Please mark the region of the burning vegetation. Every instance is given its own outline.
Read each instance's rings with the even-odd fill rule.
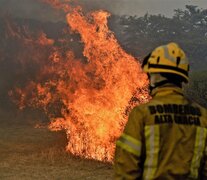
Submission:
[[[145,102],[149,99],[147,88],[148,83],[145,75],[141,70],[139,62],[133,57],[125,52],[120,46],[113,33],[109,29],[107,25],[107,19],[111,14],[102,10],[89,13],[84,13],[80,7],[71,7],[67,1],[62,2],[57,0],[43,0],[57,9],[65,12],[68,25],[68,29],[64,30],[65,36],[55,39],[49,38],[41,29],[32,33],[28,27],[17,27],[10,22],[6,23],[7,34],[6,39],[15,42],[19,46],[15,52],[13,58],[20,63],[22,68],[29,68],[34,72],[27,77],[23,77],[24,81],[20,79],[14,83],[15,87],[8,93],[13,100],[22,110],[26,107],[43,109],[51,121],[49,128],[54,131],[59,130],[65,130],[68,138],[68,144],[66,148],[72,154],[87,158],[110,162],[113,158],[115,140],[119,137],[127,120],[127,116],[130,109],[137,104]],[[83,45],[83,58],[78,58],[70,45],[74,40],[71,35],[71,32],[80,35],[81,42]]]

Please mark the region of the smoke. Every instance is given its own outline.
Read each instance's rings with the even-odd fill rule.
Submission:
[[[43,3],[39,3],[41,2],[38,0],[18,0],[18,4],[16,0],[0,0],[0,8],[1,16],[5,16],[5,14],[8,14],[14,17],[16,17],[28,19],[37,19],[43,21],[50,21],[54,22],[59,21],[64,21],[65,19],[64,15],[59,11],[53,11],[55,10],[51,7]]]
[[[75,0],[75,3],[80,4],[87,11],[103,9],[108,11],[112,14],[119,15],[134,15],[141,16],[147,13],[154,14],[162,14],[168,16],[172,16],[175,8],[176,9],[180,8],[183,9],[187,3],[188,4],[196,5],[203,8],[207,8],[206,0],[194,1],[196,0],[181,0],[183,1],[177,0],[155,0],[157,1],[151,0],[111,0],[113,1],[107,0]],[[27,18],[31,18],[40,20],[45,21],[64,21],[65,19],[64,15],[60,12],[56,11],[39,0],[18,0],[18,4],[16,0],[0,0],[0,10],[1,14],[8,13],[16,17]]]

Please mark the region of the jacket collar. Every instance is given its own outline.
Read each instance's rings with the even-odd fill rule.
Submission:
[[[151,94],[152,98],[154,96],[164,96],[172,94],[179,94],[183,96],[183,92],[182,88],[176,86],[171,84],[166,84],[168,85],[163,85],[165,86],[158,87],[152,90]]]

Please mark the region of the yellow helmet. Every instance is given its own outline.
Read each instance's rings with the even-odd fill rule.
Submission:
[[[179,45],[173,42],[169,43],[169,44],[157,47],[154,51],[144,59],[142,66],[144,72],[149,73],[169,73],[178,75],[184,78],[184,79],[187,83],[189,79],[188,75],[189,69],[189,63],[187,58],[184,52],[179,46]]]

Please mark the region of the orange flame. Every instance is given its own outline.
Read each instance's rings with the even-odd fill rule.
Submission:
[[[104,161],[112,161],[114,152],[114,145],[115,141],[120,135],[126,122],[126,112],[135,105],[139,103],[146,102],[149,98],[146,87],[148,83],[146,75],[141,70],[140,65],[136,59],[124,51],[118,43],[114,35],[108,28],[107,23],[107,19],[110,14],[104,11],[96,11],[90,14],[84,15],[79,7],[73,9],[66,3],[62,3],[57,0],[43,0],[57,8],[62,9],[66,12],[71,11],[67,16],[67,21],[70,26],[72,31],[79,33],[84,44],[84,49],[83,54],[87,59],[87,63],[76,59],[72,51],[68,50],[63,52],[59,48],[54,46],[54,40],[47,39],[45,35],[41,35],[39,41],[41,45],[53,46],[53,51],[49,58],[50,63],[42,67],[41,71],[38,75],[37,82],[31,82],[23,89],[17,89],[15,93],[20,94],[19,106],[23,107],[26,106],[38,107],[42,107],[49,116],[52,121],[49,127],[52,130],[59,130],[63,129],[66,131],[68,138],[67,150],[73,154],[83,157]],[[59,107],[61,114],[59,117],[53,117],[50,112]],[[50,108],[51,104],[55,105],[53,109]]]

